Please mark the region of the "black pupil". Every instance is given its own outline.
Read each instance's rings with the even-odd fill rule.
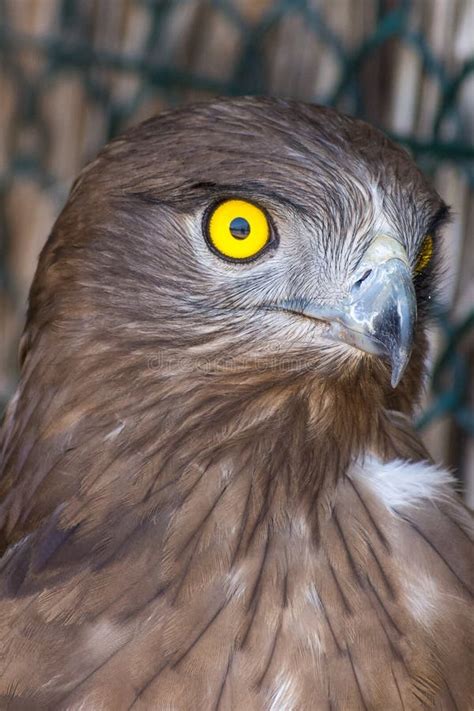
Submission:
[[[230,226],[230,231],[233,237],[240,239],[245,239],[250,233],[250,226],[248,222],[245,218],[240,217],[236,217],[231,221]]]

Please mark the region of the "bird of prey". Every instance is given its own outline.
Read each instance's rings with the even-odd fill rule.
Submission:
[[[449,210],[406,153],[369,125],[326,108],[281,100],[240,98],[216,100],[166,113],[137,126],[115,140],[81,173],[42,253],[30,296],[26,327],[20,348],[21,379],[3,423],[0,492],[0,708],[117,711],[468,711],[472,706],[470,516],[455,493],[450,473],[433,464],[411,425],[423,385],[427,345],[425,334],[440,261],[440,232]]]

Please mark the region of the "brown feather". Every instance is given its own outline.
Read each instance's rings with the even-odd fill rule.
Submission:
[[[231,270],[215,278],[204,243],[191,250],[193,216],[208,199],[209,184],[258,193],[264,186],[282,228],[289,230],[304,212],[306,223],[323,224],[327,240],[322,257],[347,265],[358,249],[342,242],[353,220],[364,235],[375,208],[363,188],[364,179],[378,180],[387,209],[404,235],[418,235],[442,203],[404,153],[370,127],[326,109],[270,100],[238,99],[181,110],[146,123],[111,144],[81,175],[42,255],[31,294],[28,321],[23,341],[21,382],[3,424],[0,490],[0,522],[4,551],[0,564],[0,707],[16,709],[217,709],[326,710],[424,709],[468,711],[471,706],[469,607],[472,581],[469,517],[450,488],[411,505],[387,506],[356,469],[374,456],[382,464],[396,459],[418,462],[429,458],[409,422],[420,388],[425,349],[423,308],[410,365],[397,390],[391,390],[386,364],[372,357],[312,346],[260,321],[251,300],[267,284]],[[293,283],[309,277],[295,268]]]

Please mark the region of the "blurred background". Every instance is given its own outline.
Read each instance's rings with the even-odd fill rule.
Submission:
[[[28,291],[39,252],[65,199],[74,176],[105,142],[126,127],[158,112],[163,108],[216,95],[271,94],[331,105],[378,125],[408,149],[453,209],[454,219],[446,231],[444,246],[448,266],[432,336],[432,376],[417,422],[432,456],[456,470],[469,504],[474,502],[474,0],[0,0],[0,413],[14,390],[17,374],[17,347],[23,324]]]

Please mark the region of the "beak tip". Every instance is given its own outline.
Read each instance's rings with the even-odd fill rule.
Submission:
[[[391,378],[391,385],[393,389],[396,389],[400,381],[403,374],[403,369],[399,366],[392,369]]]
[[[391,385],[394,390],[399,384],[404,374],[410,358],[410,352],[405,351],[401,353],[394,353],[390,359],[391,363]]]

